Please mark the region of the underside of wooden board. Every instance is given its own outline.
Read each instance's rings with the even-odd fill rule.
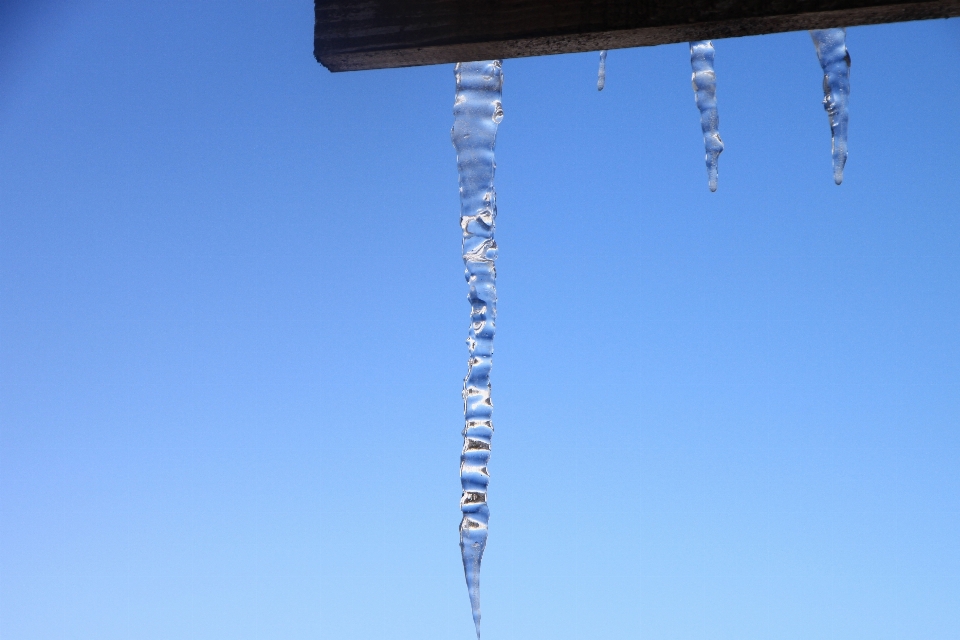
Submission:
[[[960,16],[960,0],[943,0],[916,2],[867,0],[647,0],[315,0],[315,58],[331,71],[343,71],[426,65],[464,61],[511,58],[612,49],[803,30],[941,18]]]

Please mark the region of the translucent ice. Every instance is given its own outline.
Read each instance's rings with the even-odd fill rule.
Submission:
[[[716,191],[718,184],[718,158],[724,147],[718,131],[719,123],[716,94],[716,77],[714,69],[714,61],[715,51],[711,41],[690,41],[690,50],[692,70],[692,84],[695,95],[695,101],[699,111],[706,153],[705,158],[708,176],[708,185],[712,193]]]
[[[479,582],[481,563],[487,539],[489,512],[486,500],[489,477],[487,468],[493,431],[490,375],[491,371],[497,300],[495,287],[497,247],[494,237],[496,206],[494,183],[495,163],[494,152],[498,125],[503,117],[501,102],[502,86],[501,61],[457,63],[455,68],[456,94],[454,109],[455,120],[451,135],[457,154],[461,205],[462,251],[471,308],[471,320],[468,336],[468,370],[463,384],[464,424],[460,473],[462,490],[461,505],[460,544],[466,582],[478,639],[480,635]]]
[[[845,45],[845,28],[840,28],[810,31],[824,75],[823,81],[824,99],[823,104],[829,118],[832,140],[832,156],[835,184],[840,185],[843,179],[844,166],[847,159],[848,111],[847,107],[850,90],[850,73],[851,59]]]
[[[607,54],[607,50],[602,50],[604,51],[600,51],[600,58],[598,74],[598,78],[597,87],[598,91],[603,91],[605,84],[605,66]]]

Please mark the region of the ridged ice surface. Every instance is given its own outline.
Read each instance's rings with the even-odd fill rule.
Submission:
[[[845,45],[845,28],[810,31],[824,75],[823,81],[824,99],[823,104],[829,118],[832,141],[832,158],[835,184],[840,185],[843,179],[843,172],[848,153],[847,147],[848,125],[848,101],[850,90],[850,72],[851,60]]]
[[[692,82],[696,105],[700,113],[700,118],[706,152],[705,156],[709,189],[714,193],[718,185],[718,158],[724,147],[719,132],[719,120],[716,93],[716,77],[714,67],[715,51],[711,41],[690,41],[690,50],[692,70]]]
[[[494,153],[497,130],[503,115],[501,104],[502,82],[501,62],[493,61],[458,63],[455,68],[456,86],[452,140],[457,153],[461,206],[460,223],[463,231],[462,250],[471,309],[471,319],[467,342],[469,352],[468,368],[463,387],[464,415],[463,444],[460,472],[462,489],[461,506],[460,543],[466,582],[478,639],[480,635],[480,614],[479,583],[481,563],[488,535],[489,508],[486,501],[489,478],[487,469],[493,431],[490,375],[492,364],[496,311],[495,265],[497,246],[494,237],[496,206],[494,186],[495,161]]]
[[[605,84],[607,50],[602,50],[604,51],[600,51],[600,57],[598,75],[597,87],[598,91],[603,91]]]

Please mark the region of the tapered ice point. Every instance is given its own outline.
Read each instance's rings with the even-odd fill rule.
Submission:
[[[850,73],[851,59],[845,45],[845,28],[840,28],[810,31],[821,67],[824,73],[823,84],[824,97],[823,104],[829,118],[832,142],[831,146],[834,180],[837,185],[842,184],[844,167],[848,154],[848,101],[850,90]]]
[[[460,543],[465,578],[478,639],[480,635],[480,602],[479,583],[481,564],[488,533],[489,511],[486,500],[489,477],[487,468],[493,431],[490,375],[492,362],[497,300],[495,288],[497,247],[494,237],[496,206],[494,183],[495,164],[494,151],[498,125],[502,119],[502,71],[500,61],[458,63],[455,68],[456,86],[452,140],[457,152],[461,205],[462,251],[471,309],[471,321],[468,334],[468,369],[463,385],[464,423],[460,473],[462,490],[461,505]]]
[[[718,186],[718,158],[724,147],[719,132],[719,120],[716,93],[716,77],[714,69],[714,61],[715,51],[711,41],[690,41],[690,50],[692,70],[692,84],[695,95],[695,101],[699,111],[705,147],[705,159],[708,176],[708,188],[714,193]]]
[[[602,50],[604,51],[600,51],[600,58],[598,74],[598,78],[597,87],[598,91],[603,91],[605,84],[605,66],[607,54],[607,50]]]
[[[461,528],[461,548],[464,570],[477,638],[480,639],[480,626],[481,618],[479,584],[480,572],[480,567],[487,536],[487,531],[486,527],[465,531],[462,523]]]

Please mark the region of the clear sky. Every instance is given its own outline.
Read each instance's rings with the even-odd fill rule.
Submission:
[[[0,635],[4,639],[469,639],[473,632],[458,550],[459,453],[468,307],[462,271],[455,157],[451,141],[453,65],[332,75],[313,60],[311,2],[46,2],[0,8]],[[842,187],[833,185],[819,65],[806,32],[715,42],[722,152],[718,193],[709,193],[686,44],[609,53],[606,90],[596,92],[596,53],[507,61],[498,150],[499,320],[493,376],[496,427],[490,485],[491,528],[482,577],[484,639],[956,639],[960,623],[960,156],[957,152],[960,19],[849,29],[852,74],[850,154]]]

